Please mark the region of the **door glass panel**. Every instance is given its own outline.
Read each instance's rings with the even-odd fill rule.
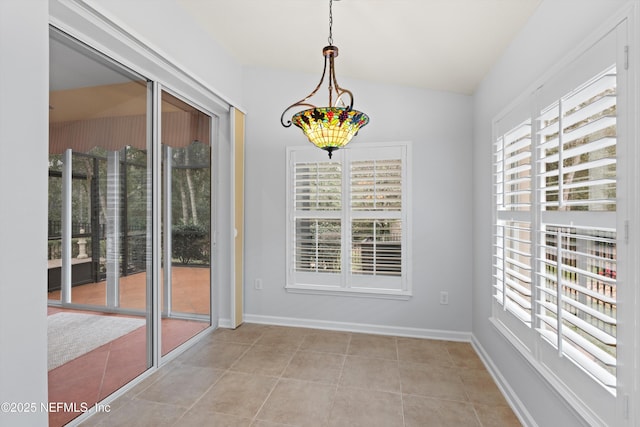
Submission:
[[[211,134],[212,118],[199,110],[166,92],[162,92],[161,112],[162,116],[161,126],[163,177],[162,195],[163,247],[162,316],[161,332],[162,356],[210,325],[211,321],[211,178]]]
[[[72,409],[91,407],[145,371],[151,364],[148,335],[150,312],[147,298],[151,284],[151,160],[149,154],[148,118],[150,89],[147,81],[67,36],[52,29],[50,37],[49,201],[48,278],[48,321],[49,401],[70,403],[63,410],[50,413],[50,425],[63,425],[83,412]]]

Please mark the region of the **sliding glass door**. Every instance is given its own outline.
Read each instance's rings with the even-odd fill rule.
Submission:
[[[53,31],[51,39],[49,201],[49,298],[67,304],[98,306],[112,310],[126,307],[145,314],[149,264],[148,250],[152,238],[149,234],[150,202],[149,114],[148,95],[150,89],[146,80],[59,33]]]
[[[81,407],[90,407],[147,370],[152,364],[150,353],[151,307],[150,300],[153,278],[151,265],[152,163],[150,154],[152,149],[150,103],[151,85],[147,80],[57,31],[52,31],[50,41],[49,203],[48,274],[47,293],[50,300],[48,322],[49,398],[51,402],[68,402]],[[62,425],[80,414],[74,411],[50,413],[50,425]]]
[[[165,355],[211,325],[212,253],[212,133],[214,118],[152,82],[66,35],[52,29],[50,39],[49,226],[48,241],[49,401],[75,403],[77,407],[91,407],[154,365]],[[80,413],[63,411],[50,414],[50,425],[64,425]]]
[[[162,356],[211,324],[211,236],[212,158],[211,141],[212,117],[167,92],[163,91],[161,97],[162,189],[162,243],[163,247],[162,268],[162,326],[161,330]]]

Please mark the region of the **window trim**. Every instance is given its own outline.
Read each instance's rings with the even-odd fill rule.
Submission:
[[[411,266],[412,248],[410,233],[412,229],[411,216],[411,141],[398,141],[396,142],[358,144],[334,153],[333,159],[347,165],[343,170],[342,188],[349,186],[349,166],[351,161],[365,160],[361,154],[385,150],[401,150],[402,174],[402,206],[400,212],[400,218],[402,222],[401,251],[401,275],[397,277],[401,284],[397,289],[381,288],[367,288],[354,286],[349,277],[354,275],[350,271],[349,257],[342,256],[342,271],[332,276],[339,278],[337,284],[307,283],[295,283],[295,275],[293,245],[295,234],[294,230],[296,221],[293,188],[295,180],[294,153],[302,153],[319,161],[326,161],[326,153],[310,146],[287,147],[286,158],[287,165],[286,200],[286,277],[285,290],[290,293],[361,297],[400,300],[409,300],[412,296]],[[352,215],[349,201],[343,193],[341,210],[329,212],[331,217],[335,213],[343,222],[361,218],[361,215]],[[345,232],[346,227],[342,227],[341,250],[350,250],[352,242]],[[380,159],[375,154],[370,159]],[[308,273],[309,276],[319,273]],[[358,153],[354,157],[351,152]],[[379,214],[374,212],[373,217]]]
[[[640,123],[637,117],[636,105],[640,92],[632,80],[640,63],[636,57],[627,58],[628,68],[621,65],[627,51],[638,48],[631,34],[637,34],[640,11],[637,5],[625,7],[595,31],[577,48],[570,51],[563,61],[544,74],[494,117],[492,131],[492,143],[511,126],[528,117],[536,120],[535,92],[546,83],[559,75],[565,74],[569,68],[610,32],[617,31],[628,34],[626,42],[619,41],[616,47],[616,60],[619,73],[626,73],[618,83],[619,108],[618,137],[623,142],[619,147],[618,162],[618,175],[624,183],[619,189],[618,216],[616,222],[618,237],[618,279],[623,278],[625,284],[635,283],[640,270],[629,261],[638,251],[637,232],[629,233],[629,220],[640,218],[640,214],[632,209],[640,202],[637,193],[637,173],[631,166],[634,161],[638,164],[640,152],[634,147]],[[598,402],[596,393],[590,391],[597,384],[574,363],[558,356],[558,350],[543,344],[534,328],[529,328],[505,310],[495,301],[491,302],[490,324],[508,341],[549,385],[590,425],[632,425],[637,414],[631,409],[629,400],[635,395],[633,385],[637,382],[638,372],[632,365],[637,354],[632,342],[637,330],[632,321],[640,316],[640,312],[627,301],[640,295],[637,288],[621,287],[618,296],[618,319],[629,326],[618,339],[619,347],[624,349],[618,352],[618,382],[615,396],[610,394],[606,402]],[[513,219],[540,223],[540,214],[533,212],[513,212]],[[496,191],[492,189],[492,208],[491,226],[493,230],[498,220]],[[495,148],[491,148],[491,181],[493,186]],[[595,218],[598,225],[610,223],[604,214]],[[529,116],[513,117],[524,110],[528,111]],[[491,236],[491,246],[495,245],[495,235]],[[491,263],[492,275],[495,268]],[[506,122],[505,129],[499,129]]]

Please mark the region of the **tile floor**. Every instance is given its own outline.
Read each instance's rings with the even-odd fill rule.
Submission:
[[[251,324],[245,324],[235,330],[218,329],[111,404],[109,413],[98,413],[84,422],[83,426],[159,426],[272,427],[291,426],[400,427],[463,426],[492,427],[521,426],[470,344],[420,339]]]

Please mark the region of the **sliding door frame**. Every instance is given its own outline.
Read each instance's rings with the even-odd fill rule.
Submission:
[[[221,95],[206,83],[185,71],[180,64],[173,62],[129,32],[129,28],[96,4],[80,0],[51,0],[49,10],[49,22],[52,27],[84,43],[107,57],[146,78],[148,83],[147,97],[152,100],[147,118],[147,136],[152,142],[149,154],[151,158],[151,224],[150,255],[151,271],[147,272],[147,303],[148,337],[147,357],[151,367],[100,403],[107,403],[121,396],[166,363],[220,325],[230,326],[232,313],[237,316],[236,297],[241,299],[242,285],[236,293],[234,277],[235,259],[230,252],[235,248],[232,240],[230,249],[227,238],[219,239],[220,230],[234,229],[234,217],[229,215],[228,202],[235,203],[236,192],[229,186],[230,176],[235,169],[230,165],[233,161],[233,126],[231,122],[235,103]],[[165,356],[161,357],[160,321],[162,312],[160,291],[162,251],[160,214],[161,210],[161,167],[162,163],[160,117],[160,102],[161,90],[167,91],[185,100],[211,117],[211,216],[211,257],[212,267],[210,277],[210,326]],[[81,422],[89,416],[89,412],[75,419],[74,423]]]

